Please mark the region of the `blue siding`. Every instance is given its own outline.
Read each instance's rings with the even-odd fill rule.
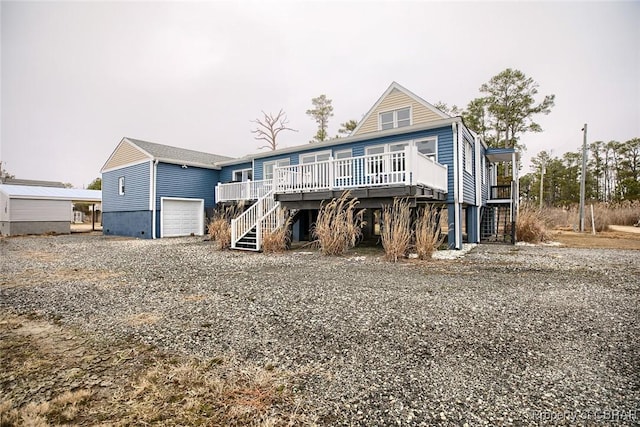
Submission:
[[[149,211],[150,185],[150,168],[151,162],[142,163],[107,172],[102,174],[102,198],[103,212],[123,212],[140,211],[144,210]],[[118,181],[119,177],[125,177],[125,195],[119,195],[118,186]]]
[[[243,163],[229,166],[224,166],[220,172],[219,179],[221,183],[227,183],[233,181],[233,171],[243,169],[248,169],[252,168],[252,162]]]
[[[180,165],[161,163],[157,164],[156,187],[156,236],[160,236],[160,201],[162,197],[193,198],[204,199],[205,208],[213,208],[215,205],[214,195],[215,191],[215,186],[219,181],[220,171],[189,166],[183,169]]]
[[[462,134],[464,143],[461,145],[462,151],[461,162],[460,166],[463,170],[463,203],[474,205],[476,204],[475,197],[475,181],[474,177],[476,176],[475,159],[474,160],[475,152],[475,143],[474,139],[467,129],[462,125]],[[471,162],[472,168],[472,172],[471,174],[464,170],[464,166],[466,161],[466,151],[464,148],[466,142],[470,143],[472,148],[471,152],[472,156]]]
[[[136,237],[143,238],[152,238],[152,222],[151,224],[152,214],[150,210],[144,211],[122,212],[103,212],[103,235],[115,235]]]

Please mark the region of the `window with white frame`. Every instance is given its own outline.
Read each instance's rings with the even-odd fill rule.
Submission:
[[[464,161],[464,165],[465,171],[471,174],[472,174],[473,170],[472,166],[473,156],[472,152],[473,152],[472,146],[470,142],[466,141],[465,142]]]
[[[263,167],[263,179],[268,180],[273,179],[274,173],[274,167],[282,167],[290,165],[290,161],[289,157],[284,159],[280,159],[275,161],[264,162]]]
[[[437,161],[437,137],[432,137],[434,138],[429,138],[415,141],[415,143],[418,152],[436,161]]]
[[[118,191],[119,195],[125,195],[125,177],[123,176],[118,178]]]
[[[481,156],[481,183],[484,185],[486,182],[486,160],[484,156]]]
[[[409,142],[402,143],[398,143],[389,145],[389,152],[396,154],[391,154],[391,172],[405,171],[405,156],[404,152],[405,148],[409,145]]]
[[[249,168],[248,169],[244,169],[236,170],[233,171],[233,181],[236,182],[245,182],[251,180],[252,180],[252,170],[253,169]]]
[[[320,162],[329,160],[331,155],[331,151],[324,151],[320,152],[317,152],[304,154],[300,156],[300,163],[305,164]]]
[[[336,178],[352,178],[352,161],[348,160],[352,158],[352,152],[351,148],[346,150],[342,150],[334,152],[334,158],[336,161],[337,166],[336,169]]]
[[[406,107],[400,109],[379,113],[379,129],[382,130],[397,128],[403,127],[411,125],[411,107]]]

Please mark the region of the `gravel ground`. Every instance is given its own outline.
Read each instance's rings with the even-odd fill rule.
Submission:
[[[311,252],[291,252],[281,255],[214,251],[211,245],[195,237],[149,241],[86,235],[0,239],[0,309],[17,314],[36,314],[114,340],[131,339],[163,349],[210,358],[231,355],[245,362],[307,372],[299,386],[323,425],[456,425],[603,424],[630,425],[639,423],[640,382],[639,309],[640,272],[638,251],[575,249],[559,247],[480,245],[459,259],[389,264],[370,254],[330,258]]]

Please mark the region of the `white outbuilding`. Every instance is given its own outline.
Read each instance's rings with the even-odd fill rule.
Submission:
[[[101,203],[102,195],[101,190],[90,190],[33,186],[0,184],[0,235],[11,236],[33,234],[69,234],[71,230],[71,223],[73,219],[73,203],[79,202],[95,204]]]

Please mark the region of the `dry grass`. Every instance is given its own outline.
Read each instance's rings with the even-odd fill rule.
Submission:
[[[431,259],[433,252],[445,241],[445,235],[441,233],[438,211],[433,205],[428,205],[418,211],[418,217],[416,222],[415,241],[415,247],[419,259]]]
[[[0,383],[16,385],[0,390],[0,426],[99,425],[125,426],[134,425],[194,425],[235,426],[244,425],[263,426],[316,425],[314,410],[306,405],[296,391],[300,380],[308,375],[315,375],[314,367],[293,371],[236,360],[233,356],[205,359],[169,354],[127,342],[94,341],[83,332],[39,320],[0,313]],[[109,386],[95,386],[94,377],[109,381]],[[70,389],[70,380],[81,384],[78,388]],[[85,367],[86,362],[95,360],[98,365]],[[73,378],[68,377],[70,371],[74,371]]]
[[[595,225],[595,231],[600,232],[609,230],[609,225],[636,225],[640,220],[640,201],[627,201],[612,203],[599,203],[593,204],[594,213],[593,217],[593,221]],[[544,214],[549,226],[553,228],[579,230],[579,207],[575,205],[568,207],[564,207],[548,208],[544,209]],[[591,212],[591,204],[585,205],[585,231],[593,231]]]
[[[292,404],[295,399],[286,374],[272,368],[240,367],[236,362],[217,359],[206,361],[193,359],[184,361],[159,360],[144,372],[140,376],[132,385],[131,392],[117,396],[115,404],[129,406],[125,421],[134,424],[209,425],[284,425],[311,424],[309,419],[292,411],[288,412],[274,410]]]
[[[381,239],[385,254],[385,259],[395,262],[400,258],[406,257],[410,248],[412,236],[411,223],[411,210],[407,199],[395,199],[393,205],[384,205],[382,212],[382,220]]]
[[[289,247],[291,240],[291,218],[288,217],[283,225],[272,231],[264,234],[262,241],[262,249],[264,253],[277,253],[285,251]]]
[[[49,401],[37,403],[31,402],[20,408],[15,408],[11,401],[0,401],[0,426],[17,426],[46,427],[50,425],[50,422],[61,423],[67,423],[75,420],[80,410],[80,406],[91,398],[93,394],[90,390],[84,389],[73,391],[67,391]]]
[[[316,240],[315,242],[320,248],[321,252],[325,255],[341,255],[349,249],[355,246],[362,233],[362,228],[365,224],[363,218],[364,210],[355,211],[358,203],[357,198],[349,199],[350,192],[346,191],[337,199],[332,199],[329,203],[321,205],[316,223],[312,229],[312,234]]]
[[[210,238],[215,244],[215,248],[218,250],[224,250],[230,248],[231,244],[231,220],[239,216],[244,210],[244,206],[243,202],[238,204],[216,209],[207,227]]]
[[[546,223],[545,219],[540,211],[526,206],[522,206],[519,211],[516,223],[516,234],[517,240],[532,243],[538,243],[547,240],[548,237]]]

